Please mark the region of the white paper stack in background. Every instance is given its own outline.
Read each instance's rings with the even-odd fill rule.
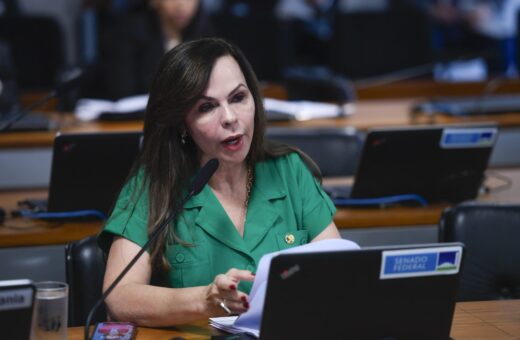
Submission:
[[[342,105],[328,103],[307,101],[288,101],[269,98],[265,98],[264,103],[265,111],[268,112],[282,113],[297,120],[304,120],[324,118],[332,118],[344,115],[349,115],[353,113],[353,104],[349,103]]]
[[[101,114],[106,112],[114,114],[120,114],[122,115],[139,111],[144,111],[146,108],[148,100],[148,94],[144,95],[140,95],[123,98],[117,101],[104,100],[100,99],[90,99],[86,98],[78,100],[75,109],[75,114],[77,118],[83,121],[90,121],[98,119]]]

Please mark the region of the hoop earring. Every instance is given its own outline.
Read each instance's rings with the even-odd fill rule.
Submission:
[[[188,131],[184,130],[181,133],[181,142],[184,146],[186,144],[187,132]]]

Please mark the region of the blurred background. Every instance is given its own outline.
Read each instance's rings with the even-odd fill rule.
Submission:
[[[367,86],[404,79],[425,78],[440,81],[482,81],[493,77],[516,78],[518,74],[518,12],[520,0],[206,0],[0,0],[0,78],[2,85],[0,102],[7,107],[21,95],[51,89],[78,70],[84,74],[80,86],[61,98],[62,108],[72,109],[78,97],[115,99],[145,93],[161,56],[180,42],[206,36],[218,36],[226,38],[240,46],[253,66],[261,82],[282,83],[295,77],[325,78],[337,75]]]

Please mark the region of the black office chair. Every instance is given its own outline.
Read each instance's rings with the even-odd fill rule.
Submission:
[[[222,7],[218,13],[214,13],[211,17],[211,21],[214,25],[218,36],[225,38],[240,47],[255,71],[259,80],[277,80],[280,76],[280,64],[278,56],[278,45],[275,38],[279,35],[278,25],[274,13],[274,7],[277,1],[275,0],[265,0],[261,1],[249,0],[231,0],[227,1],[222,1]]]
[[[340,104],[356,101],[356,93],[354,87],[351,82],[342,76],[334,73],[330,70],[317,67],[302,67],[287,69],[284,73],[284,78],[283,82],[285,86],[289,100],[303,100],[327,102],[334,102]]]
[[[368,77],[377,77],[392,72],[428,63],[431,60],[428,35],[428,21],[423,13],[414,9],[405,9],[393,8],[387,11],[375,12],[360,12],[338,13],[334,21],[334,50],[332,66],[335,71],[351,79],[358,79]],[[390,2],[394,5],[399,2]]]
[[[102,286],[105,269],[105,261],[103,253],[97,244],[96,237],[92,236],[78,241],[74,241],[69,243],[66,248],[66,276],[69,287],[69,327],[84,325],[89,312],[96,302],[102,295]],[[94,315],[92,322],[98,322],[107,320],[105,307],[101,306]]]
[[[468,202],[445,210],[441,218],[439,232],[439,239],[442,243],[455,241],[464,243],[466,247],[466,256],[462,271],[459,293],[459,301],[505,299],[520,298],[520,249],[519,245],[520,235],[520,205],[491,204],[472,202]]]
[[[63,33],[59,25],[55,19],[46,17],[24,16],[13,16],[9,17],[0,17],[0,38],[5,40],[10,44],[17,73],[17,77],[18,85],[20,90],[36,90],[49,89],[54,87],[56,82],[56,78],[61,68],[63,68],[65,63],[65,52],[63,44]]]
[[[364,139],[362,134],[354,129],[349,127],[343,128],[317,128],[271,127],[267,129],[266,136],[268,139],[273,140],[294,146],[300,149],[311,157],[319,167],[324,177],[351,176],[355,173]]]

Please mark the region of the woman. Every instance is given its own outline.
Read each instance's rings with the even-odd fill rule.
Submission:
[[[236,47],[220,39],[203,39],[179,45],[164,56],[152,85],[144,126],[144,141],[140,155],[119,197],[111,217],[100,237],[100,244],[105,251],[109,251],[104,289],[109,285],[146,241],[150,233],[178,206],[198,168],[212,158],[220,160],[219,167],[202,191],[186,203],[179,217],[132,269],[108,298],[107,305],[111,315],[118,320],[132,321],[145,326],[161,326],[179,324],[213,316],[226,315],[226,307],[233,313],[242,313],[248,309],[248,295],[256,266],[263,254],[321,239],[341,237],[332,219],[336,209],[298,154],[286,146],[264,142],[265,116],[256,78],[246,59]],[[152,278],[171,288],[150,285]],[[317,168],[307,158],[310,167]]]
[[[150,83],[162,56],[172,48],[182,42],[196,39],[213,35],[213,29],[202,5],[200,0],[149,0],[149,11],[132,13],[122,18],[116,26],[112,37],[107,45],[107,62],[106,66],[107,96],[112,99],[117,99],[128,96],[148,93]]]

